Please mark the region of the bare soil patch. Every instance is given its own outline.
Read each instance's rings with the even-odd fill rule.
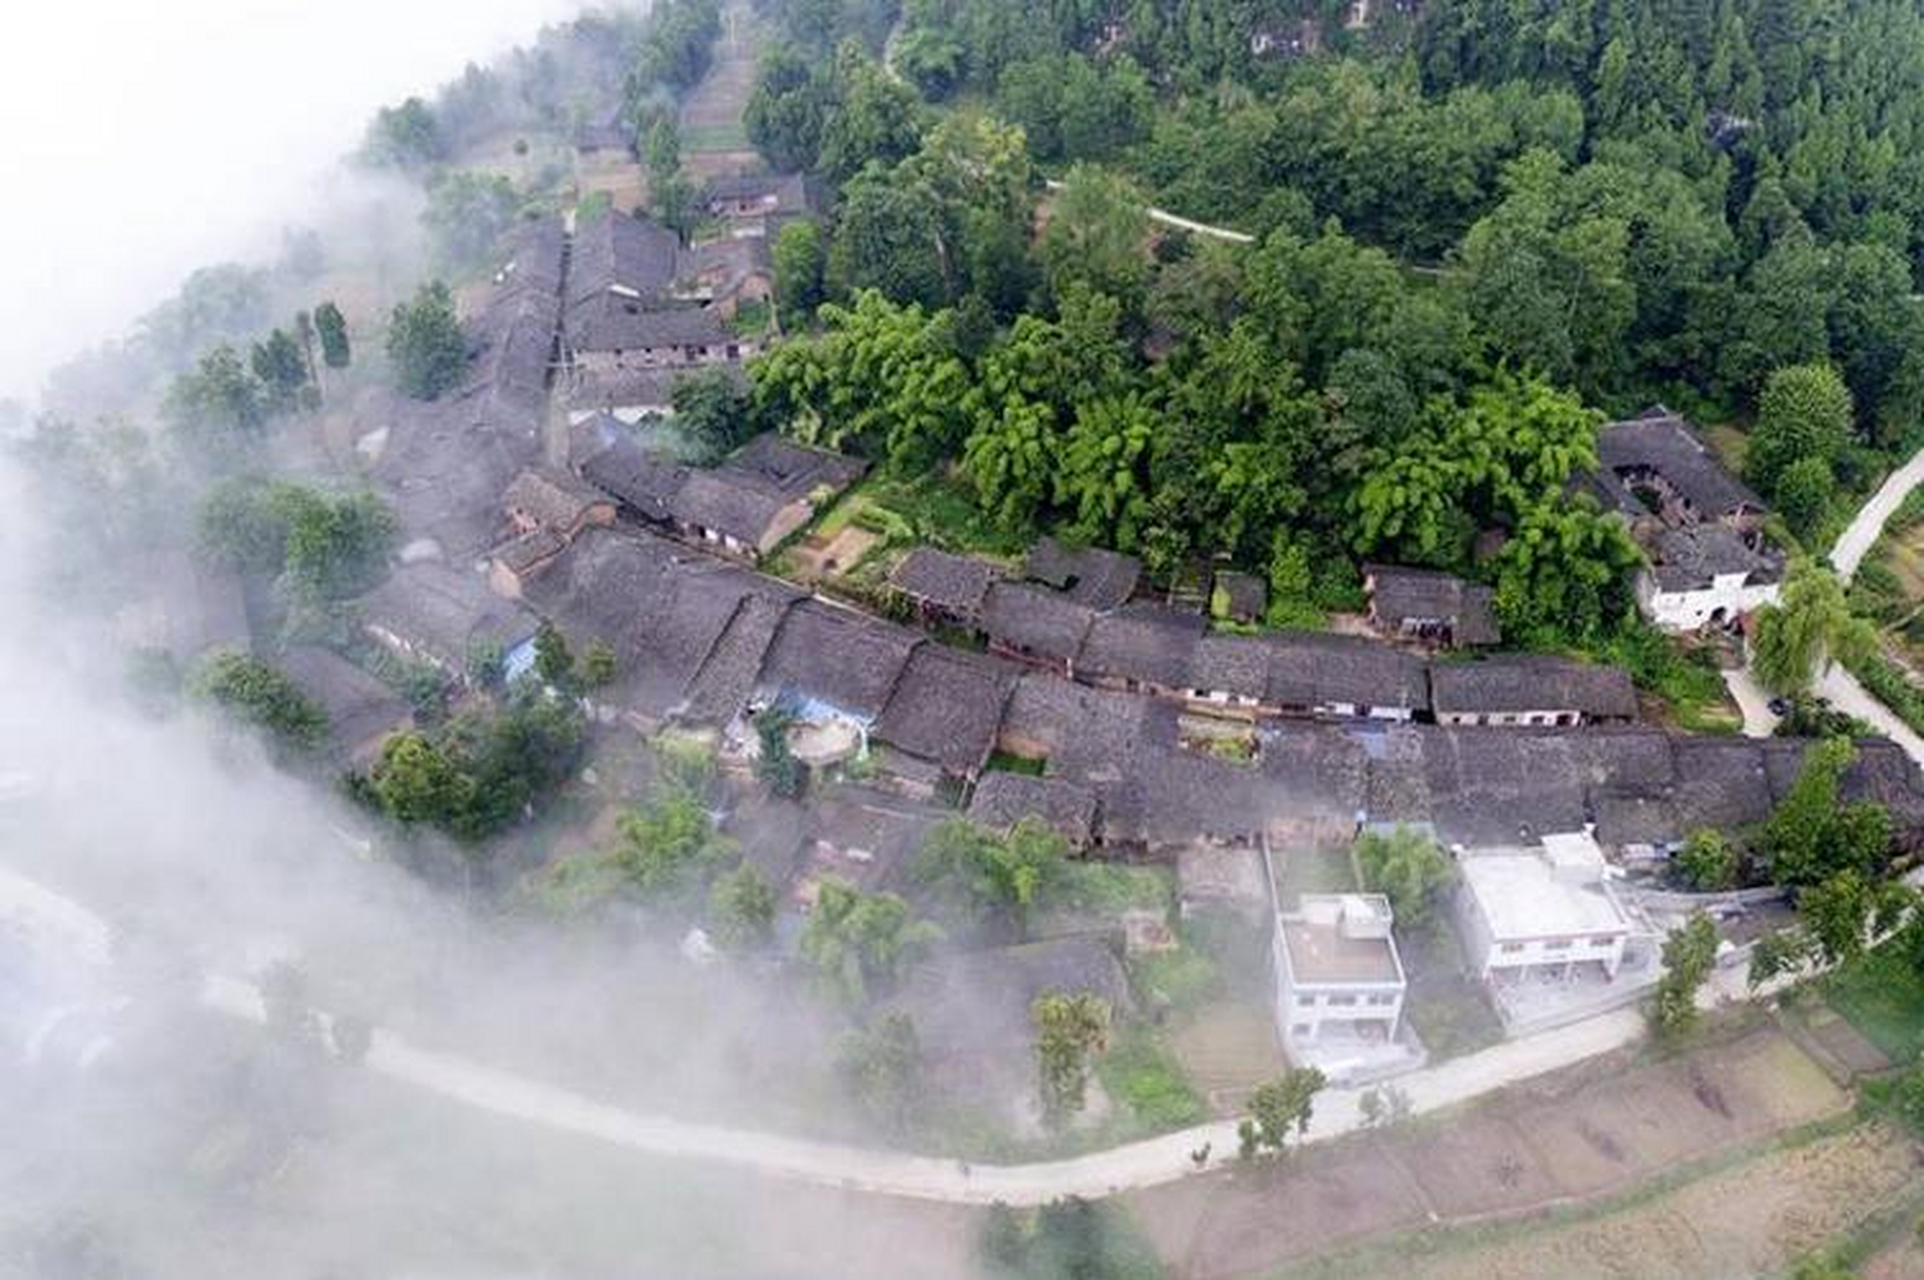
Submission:
[[[1678,1058],[1645,1065],[1590,1064],[1502,1094],[1463,1113],[1418,1122],[1405,1130],[1302,1153],[1282,1168],[1264,1173],[1232,1172],[1136,1194],[1131,1202],[1163,1258],[1181,1276],[1209,1278],[1259,1274],[1374,1235],[1452,1222],[1465,1224],[1535,1212],[1621,1192],[1677,1164],[1711,1159],[1842,1110],[1849,1098],[1799,1046],[1776,1026],[1760,1026]],[[1361,1178],[1370,1194],[1351,1201],[1341,1191]]]
[[[1906,1191],[1919,1174],[1915,1144],[1889,1128],[1871,1126],[1768,1155],[1700,1180],[1641,1205],[1579,1223],[1550,1227],[1483,1246],[1425,1258],[1402,1258],[1385,1265],[1360,1268],[1350,1274],[1396,1276],[1400,1280],[1483,1280],[1494,1277],[1620,1277],[1765,1275],[1780,1272]]]

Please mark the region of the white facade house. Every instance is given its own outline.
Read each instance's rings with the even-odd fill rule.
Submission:
[[[1677,589],[1666,589],[1652,572],[1646,571],[1639,574],[1636,585],[1640,609],[1650,622],[1666,631],[1689,632],[1735,620],[1764,606],[1777,603],[1781,585],[1778,581],[1757,582],[1748,573],[1718,574],[1708,584]]]
[[[1460,859],[1463,889],[1457,900],[1468,958],[1486,981],[1496,984],[1549,977],[1616,977],[1631,938],[1641,930],[1616,893],[1600,848],[1591,834],[1578,832],[1547,835],[1538,849],[1503,849],[1463,854]]]
[[[1386,1046],[1398,1039],[1406,982],[1392,934],[1393,915],[1387,899],[1380,894],[1303,894],[1295,911],[1280,914],[1272,944],[1277,983],[1277,1020],[1286,1044],[1299,1056],[1343,1042]]]
[[[1689,632],[1709,626],[1726,626],[1779,598],[1782,573],[1781,560],[1754,550],[1739,532],[1721,524],[1666,530],[1649,542],[1650,567],[1638,573],[1636,589],[1640,610],[1655,625],[1668,631]]]

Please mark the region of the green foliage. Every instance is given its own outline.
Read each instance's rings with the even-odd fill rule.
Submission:
[[[866,1027],[847,1032],[837,1046],[836,1069],[846,1088],[865,1113],[891,1133],[904,1133],[914,1113],[924,1069],[923,1056],[912,1017],[904,1013],[890,1013]]]
[[[324,740],[328,727],[328,715],[283,673],[254,658],[229,651],[215,651],[201,665],[189,685],[195,696],[216,706],[240,722],[265,730],[277,744],[298,750],[311,750]]]
[[[985,1214],[977,1249],[989,1280],[1156,1280],[1163,1273],[1152,1246],[1135,1231],[1117,1200],[1090,1201],[1072,1196],[1021,1216],[998,1202]]]
[[[1784,695],[1807,691],[1821,661],[1840,660],[1848,664],[1862,659],[1875,645],[1874,633],[1868,624],[1851,614],[1843,587],[1829,569],[1803,559],[1791,564],[1778,604],[1765,606],[1757,612],[1752,654],[1755,673],[1767,689]]]
[[[1851,959],[1823,979],[1822,988],[1827,1001],[1895,1063],[1916,1062],[1924,1051],[1924,925],[1912,922],[1898,936]]]
[[[1066,841],[1039,821],[1025,818],[1004,837],[962,819],[949,819],[935,826],[918,852],[910,872],[918,887],[943,899],[966,916],[989,913],[1004,918],[1017,938],[1025,935],[1029,909],[1059,878],[1069,850]]]
[[[1924,735],[1924,695],[1904,670],[1877,653],[1871,652],[1844,661],[1846,666],[1875,698],[1894,713],[1914,731]]]
[[[192,370],[177,377],[167,391],[161,410],[170,427],[185,439],[210,452],[249,438],[265,424],[271,414],[267,391],[233,346],[220,344],[203,355]]]
[[[409,97],[397,106],[381,108],[370,125],[361,150],[361,158],[368,164],[411,171],[424,169],[440,161],[445,153],[445,145],[432,109],[420,97]]]
[[[799,329],[806,326],[825,297],[824,278],[826,258],[820,226],[812,220],[798,219],[783,226],[777,234],[772,251],[773,288],[780,320],[785,328]]]
[[[1746,466],[1752,479],[1773,492],[1794,465],[1811,460],[1827,465],[1840,454],[1850,435],[1853,413],[1851,394],[1835,370],[1826,364],[1816,363],[1779,369],[1770,375],[1759,398],[1757,418],[1746,455]]]
[[[652,92],[664,89],[678,94],[691,88],[702,79],[712,64],[714,47],[722,32],[721,13],[717,0],[665,0],[650,7],[645,18],[642,37],[627,87],[631,110]]]
[[[799,942],[800,954],[813,968],[820,987],[854,1008],[892,989],[908,965],[940,937],[940,931],[927,922],[914,919],[906,902],[895,894],[863,892],[838,880],[822,880]]]
[[[499,241],[519,219],[524,201],[509,179],[498,174],[458,170],[439,175],[427,188],[427,202],[421,216],[439,268],[459,274],[485,266]]]
[[[1179,1063],[1148,1034],[1138,1031],[1122,1036],[1104,1053],[1096,1067],[1106,1092],[1147,1130],[1159,1132],[1181,1128],[1204,1121],[1208,1112],[1204,1100],[1184,1074]]]
[[[1653,1029],[1660,1037],[1674,1038],[1695,1027],[1698,1015],[1695,999],[1697,991],[1708,977],[1715,963],[1718,941],[1716,929],[1709,917],[1697,911],[1685,924],[1667,935],[1662,949],[1663,973],[1656,986],[1649,1014]]]
[[[535,636],[534,665],[536,674],[546,683],[557,690],[566,691],[573,689],[575,662],[572,652],[563,634],[549,621],[543,620]]]
[[[756,761],[756,776],[777,796],[793,799],[801,795],[807,780],[806,768],[794,756],[789,746],[787,736],[791,720],[785,715],[769,709],[755,718],[759,749]]]
[[[1292,1068],[1281,1076],[1257,1087],[1249,1098],[1249,1117],[1243,1122],[1249,1129],[1238,1131],[1243,1140],[1243,1156],[1253,1157],[1265,1151],[1280,1155],[1286,1151],[1291,1129],[1300,1137],[1305,1133],[1312,1117],[1314,1098],[1327,1082],[1323,1073],[1315,1068]]]
[[[676,426],[700,451],[696,461],[710,463],[718,461],[751,438],[755,432],[755,420],[751,413],[747,396],[729,371],[717,368],[707,368],[676,379],[671,393]]]
[[[742,952],[765,948],[772,942],[777,903],[775,889],[753,864],[744,863],[716,881],[710,891],[708,915],[711,935],[724,950]]]
[[[1736,887],[1741,864],[1738,851],[1723,833],[1711,828],[1701,828],[1690,833],[1683,846],[1673,858],[1672,865],[1689,888],[1703,892],[1723,891]]]
[[[1038,1067],[1039,1092],[1044,1122],[1057,1128],[1084,1109],[1091,1057],[1107,1048],[1112,1013],[1108,1002],[1092,992],[1048,991],[1038,995],[1031,1006],[1031,1021],[1036,1033],[1035,1049]]]
[[[586,689],[599,689],[613,683],[618,674],[618,660],[615,650],[605,641],[596,638],[588,644],[581,655],[575,675],[579,685]]]
[[[1398,923],[1406,929],[1423,929],[1431,925],[1441,893],[1456,879],[1454,866],[1435,840],[1419,831],[1399,825],[1389,834],[1367,832],[1356,838],[1355,853],[1364,884],[1371,891],[1387,896]]]
[[[617,842],[601,856],[619,874],[623,887],[643,902],[680,907],[691,905],[716,871],[736,852],[733,843],[716,832],[711,815],[693,795],[672,788],[625,812],[617,821]]]
[[[351,343],[345,317],[335,302],[328,300],[322,302],[314,311],[313,322],[321,342],[323,361],[327,367],[335,369],[347,368],[351,361]]]
[[[1802,770],[1758,835],[1758,847],[1767,859],[1774,882],[1803,887],[1815,885],[1844,870],[1867,876],[1881,868],[1888,853],[1890,834],[1888,814],[1873,802],[1840,803],[1840,782],[1856,759],[1856,750],[1847,739],[1833,739],[1812,745],[1805,753]]]
[[[225,481],[206,493],[196,513],[196,541],[201,554],[243,571],[277,577],[284,595],[298,606],[314,608],[365,591],[381,576],[397,529],[394,513],[374,495],[366,493],[331,496],[295,483],[247,478]]]
[[[1048,223],[1036,249],[1050,288],[1059,297],[1074,284],[1127,301],[1136,297],[1148,275],[1148,225],[1143,194],[1122,175],[1080,163],[1069,170],[1051,208]]]
[[[466,363],[466,343],[454,309],[453,297],[446,284],[438,280],[423,285],[412,300],[395,306],[388,329],[386,351],[398,386],[406,395],[421,400],[432,400],[461,382]]]
[[[253,344],[249,357],[249,369],[260,387],[270,413],[288,413],[302,406],[302,392],[309,387],[309,372],[306,356],[299,342],[283,329],[275,328],[266,338]]]
[[[512,824],[549,799],[579,763],[586,727],[578,707],[537,693],[522,693],[499,708],[467,710],[430,733],[402,733],[388,739],[367,780],[366,795],[385,815],[404,825],[430,825],[467,844],[476,844]]]

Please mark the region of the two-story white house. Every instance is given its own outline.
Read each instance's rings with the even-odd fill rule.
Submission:
[[[1594,837],[1584,831],[1545,835],[1540,848],[1472,851],[1459,856],[1462,885],[1457,904],[1468,959],[1485,981],[1495,985],[1550,978],[1616,977],[1632,937],[1642,931],[1612,886],[1603,854]]]
[[[1321,1058],[1344,1044],[1387,1047],[1398,1038],[1406,981],[1392,933],[1393,916],[1388,900],[1380,894],[1303,894],[1295,910],[1279,914],[1272,945],[1277,984],[1277,1018],[1285,1043],[1297,1058]]]

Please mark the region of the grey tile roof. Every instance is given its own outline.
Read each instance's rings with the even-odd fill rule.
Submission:
[[[1370,591],[1372,609],[1380,624],[1395,631],[1409,624],[1438,623],[1449,626],[1454,645],[1493,645],[1502,639],[1495,613],[1495,592],[1487,585],[1471,583],[1448,573],[1397,566],[1367,565],[1364,571]]]
[[[770,213],[796,215],[810,212],[817,203],[811,184],[804,175],[797,173],[781,174],[749,174],[719,175],[709,180],[703,192],[703,203],[713,205],[723,202],[766,201],[771,203]]]
[[[784,493],[759,478],[724,467],[710,470],[692,468],[666,505],[673,520],[732,537],[750,546],[759,546],[786,507],[800,499]]]
[[[924,642],[919,633],[811,598],[790,609],[763,666],[758,685],[770,695],[791,695],[827,703],[847,714],[871,723],[881,715],[915,647]]]
[[[1702,518],[1713,519],[1745,509],[1764,511],[1762,499],[1727,471],[1681,417],[1657,405],[1636,418],[1606,425],[1598,434],[1598,454],[1605,487],[1620,508],[1632,514],[1647,514],[1645,509],[1620,481],[1628,474],[1654,471],[1690,504]]]
[[[1076,658],[1096,614],[1092,609],[1052,590],[1030,584],[1002,581],[992,584],[985,597],[982,618],[983,631],[993,640],[1045,658],[1066,662]]]
[[[1036,818],[1077,847],[1086,845],[1092,836],[1096,811],[1096,796],[1090,788],[1059,778],[1040,777],[1004,771],[991,771],[976,783],[967,813],[971,821],[992,829],[1004,832],[1026,818]]]
[[[626,292],[650,304],[668,295],[675,281],[681,247],[678,236],[660,224],[609,209],[581,223],[576,229],[569,275],[569,301],[576,304],[595,296]]]
[[[339,760],[352,760],[385,735],[413,725],[412,706],[387,685],[331,651],[318,646],[300,645],[284,650],[274,664],[327,713],[329,754]]]
[[[568,345],[576,352],[636,352],[674,348],[722,348],[739,343],[720,316],[705,307],[689,305],[653,305],[606,293],[596,294],[570,305],[565,324]]]
[[[862,460],[799,444],[773,432],[764,432],[751,440],[727,460],[724,467],[731,472],[755,476],[778,491],[791,496],[807,496],[819,490],[841,492],[865,474],[868,464]]]
[[[1077,602],[1098,610],[1113,609],[1125,603],[1133,593],[1141,574],[1141,562],[1135,558],[1101,548],[1071,548],[1051,537],[1044,537],[1031,548],[1025,563],[1025,575],[1064,592]]]
[[[795,598],[758,593],[743,598],[690,687],[680,715],[693,723],[725,724],[742,711],[754,693],[760,671]]]
[[[940,764],[945,771],[958,776],[973,776],[987,760],[994,746],[1003,711],[1016,683],[1018,669],[1001,660],[927,642],[914,648],[874,728],[874,736],[897,750]]]
[[[1422,712],[1431,706],[1425,665],[1415,657],[1385,644],[1357,637],[1311,632],[1277,632],[1261,638],[1269,648],[1267,701],[1283,707],[1312,707],[1332,702]]]
[[[1206,625],[1198,615],[1180,612],[1155,603],[1140,602],[1094,618],[1077,659],[1078,671],[1087,674],[1100,674],[1177,689],[1189,687],[1199,645]]]
[[[1711,588],[1717,575],[1743,574],[1751,582],[1775,581],[1781,577],[1782,559],[1754,552],[1737,532],[1719,522],[1663,530],[1650,541],[1651,571],[1660,587],[1671,592]]]
[[[1268,588],[1265,581],[1256,575],[1230,570],[1219,570],[1214,576],[1214,590],[1223,594],[1229,617],[1239,621],[1252,622],[1262,619],[1267,605]]]
[[[1432,697],[1437,715],[1461,713],[1509,713],[1573,710],[1594,718],[1633,718],[1638,708],[1630,676],[1619,668],[1541,655],[1499,655],[1472,661],[1436,663],[1431,670]]]
[[[358,601],[358,609],[366,625],[377,627],[434,656],[450,670],[461,673],[477,649],[490,647],[505,651],[533,637],[539,622],[529,609],[491,594],[478,574],[434,562],[424,562],[400,567],[389,578]]]
[[[608,503],[607,495],[571,475],[543,465],[523,469],[510,483],[503,495],[502,503],[509,516],[518,516],[549,530],[569,531],[578,527],[596,505]]]
[[[624,431],[608,446],[582,464],[583,479],[618,500],[645,519],[663,523],[671,517],[674,501],[687,479],[689,469],[662,456],[650,453]]]
[[[893,587],[915,603],[940,609],[959,618],[971,619],[979,615],[990,586],[1000,576],[995,566],[971,556],[959,555],[928,546],[916,546],[891,571],[889,580]]]

